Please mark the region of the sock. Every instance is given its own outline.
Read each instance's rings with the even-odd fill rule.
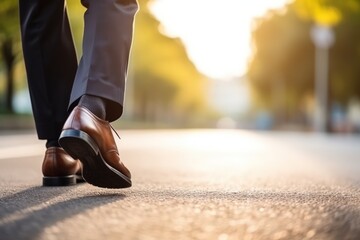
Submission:
[[[80,106],[84,107],[88,109],[95,115],[101,119],[105,119],[106,115],[106,99],[99,97],[91,95],[83,95],[80,100],[78,106]]]
[[[46,143],[46,148],[53,147],[60,147],[59,142],[58,144],[58,139],[48,139]]]

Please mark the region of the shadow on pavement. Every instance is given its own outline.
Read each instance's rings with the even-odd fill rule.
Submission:
[[[69,199],[51,204],[48,201],[63,194],[74,187],[57,187],[53,188],[33,187],[20,192],[0,199],[0,237],[2,240],[11,239],[39,239],[44,230],[45,229],[61,221],[65,220],[90,209],[109,204],[126,198],[124,194],[105,194],[88,195]],[[30,208],[34,208],[27,211],[25,211]],[[70,197],[66,196],[65,199]]]
[[[0,198],[0,206],[2,206],[0,209],[0,222],[13,213],[29,208],[39,204],[42,204],[49,200],[63,194],[74,187],[47,187],[35,186],[37,187],[32,187],[5,197]]]

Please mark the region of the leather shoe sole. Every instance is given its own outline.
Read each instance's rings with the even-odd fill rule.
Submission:
[[[80,160],[83,166],[82,171],[83,177],[85,181],[95,186],[106,188],[126,188],[131,187],[132,183],[130,179],[126,176],[106,163],[106,162],[102,156],[98,146],[94,140],[86,133],[80,130],[68,129],[70,130],[63,130],[61,134],[59,139],[59,143],[63,148],[72,158]]]
[[[70,175],[68,176],[54,177],[50,177],[44,176],[43,179],[43,186],[68,186],[75,185],[77,182],[76,176],[74,175]]]

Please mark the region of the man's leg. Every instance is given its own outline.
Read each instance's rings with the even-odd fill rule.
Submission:
[[[136,0],[83,0],[82,3],[87,9],[85,16],[85,24],[83,44],[83,53],[76,76],[71,96],[70,102],[73,108],[84,94],[86,95],[80,103],[91,107],[92,105],[101,106],[101,98],[105,104],[105,118],[109,121],[113,121],[120,117],[122,113],[123,107],[125,84],[127,73],[129,54],[132,41],[134,16],[138,8]],[[94,111],[99,113],[102,115],[101,111]],[[92,100],[96,104],[91,104]]]
[[[64,126],[59,141],[61,145],[72,157],[80,160],[83,165],[83,176],[86,181],[96,186],[108,188],[126,188],[132,185],[130,172],[121,161],[109,121],[113,121],[120,117],[122,113],[129,54],[132,40],[134,16],[138,8],[136,0],[82,0],[83,5],[88,8],[85,14],[85,28],[83,44],[83,55],[77,73],[71,96],[71,103],[70,108],[74,108]]]
[[[76,180],[79,176],[81,168],[80,162],[71,158],[64,150],[59,147],[58,140],[63,125],[68,115],[68,107],[71,90],[77,68],[77,61],[69,24],[64,2],[64,0],[19,0],[20,12],[21,31],[23,50],[29,88],[36,128],[39,139],[47,139],[46,150],[42,167],[44,186],[59,186],[76,184]]]
[[[20,10],[21,34],[22,37],[23,51],[29,88],[38,137],[44,139],[57,142],[59,136],[63,125],[68,115],[68,107],[71,91],[77,68],[77,60],[64,0],[19,0]]]

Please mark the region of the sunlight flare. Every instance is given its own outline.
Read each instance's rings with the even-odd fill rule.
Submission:
[[[151,3],[151,10],[162,23],[161,30],[168,35],[174,37],[180,37],[184,43],[190,57],[200,71],[211,78],[219,79],[223,79],[241,76],[245,73],[249,56],[251,52],[251,28],[253,19],[263,15],[270,9],[281,8],[289,0],[254,0],[250,1],[228,0],[219,1],[209,0],[156,0]]]

